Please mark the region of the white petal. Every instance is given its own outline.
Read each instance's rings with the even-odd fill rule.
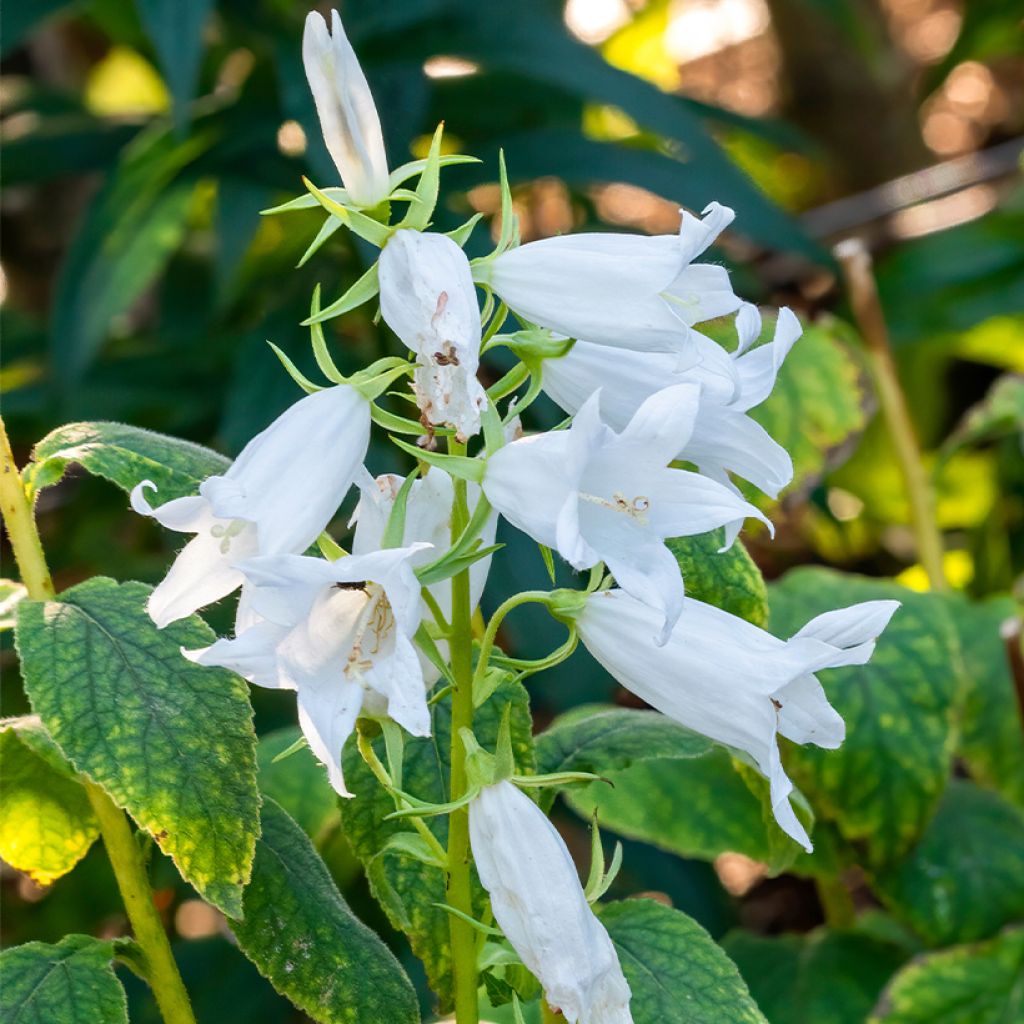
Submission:
[[[482,790],[469,806],[471,850],[482,883],[490,896],[495,919],[523,962],[540,981],[549,1004],[559,1009],[570,1024],[631,1024],[630,993],[609,935],[588,905],[571,858],[560,836],[537,805],[506,780]]]
[[[332,12],[332,35],[321,15],[314,11],[307,16],[303,39],[303,62],[320,121],[325,143],[353,203],[371,208],[386,198],[389,192],[387,163],[379,119],[368,84],[336,11]]]
[[[736,410],[745,411],[763,402],[773,390],[779,370],[793,345],[802,333],[802,325],[789,308],[781,308],[779,312],[773,341],[741,356],[735,361],[740,387],[739,398],[732,404]]]
[[[207,528],[216,522],[209,502],[199,496],[188,496],[170,500],[156,507],[151,506],[145,494],[147,489],[157,492],[157,486],[150,480],[142,480],[130,493],[130,505],[136,513],[154,518],[164,527],[179,532],[189,532],[196,533]]]
[[[778,729],[782,735],[797,743],[812,743],[820,747],[834,749],[840,746],[845,736],[845,722],[829,703],[821,684],[813,674],[799,676],[774,694],[778,705]]]
[[[239,567],[251,585],[249,602],[252,614],[283,626],[295,627],[308,615],[320,593],[336,581],[329,562],[319,558],[288,554],[256,557],[240,562]]]
[[[370,425],[369,403],[352,388],[341,385],[303,397],[247,444],[224,478],[210,478],[199,488],[219,517],[244,519],[257,524],[261,554],[297,553],[305,550],[327,526],[362,466],[368,445]]]
[[[352,795],[345,786],[341,764],[341,753],[345,742],[353,730],[363,702],[364,688],[360,685],[335,678],[332,685],[308,686],[300,687],[298,697],[298,721],[313,753],[327,768],[330,783],[339,796],[348,797]]]
[[[431,721],[429,709],[426,702],[426,685],[420,660],[412,643],[405,636],[397,635],[390,657],[376,659],[372,668],[366,672],[365,682],[377,692],[387,699],[387,714],[414,736],[429,736],[431,732]]]
[[[732,290],[727,271],[723,267],[709,264],[692,264],[685,267],[662,293],[667,308],[686,325],[690,326],[734,312],[742,303]],[[722,349],[725,359],[730,358]]]
[[[782,765],[777,743],[774,739],[770,748],[770,761],[766,772],[770,786],[770,798],[775,819],[784,832],[803,847],[809,853],[813,853],[813,847],[806,830],[795,814],[790,801],[793,786]]]
[[[733,210],[716,202],[711,202],[703,211],[700,220],[685,210],[681,211],[681,222],[679,232],[679,250],[681,259],[687,264],[704,252],[715,240],[718,236],[736,218]]]
[[[890,620],[900,606],[900,602],[895,600],[873,600],[824,613],[814,618],[798,631],[796,637],[812,638],[839,648],[854,648],[874,640],[882,633]]]
[[[253,625],[242,634],[234,639],[219,639],[209,647],[197,650],[182,650],[183,656],[200,665],[226,667],[253,683],[265,688],[294,690],[295,686],[293,681],[282,676],[278,671],[277,648],[288,632],[287,628],[264,621]]]
[[[759,310],[754,304],[745,302],[740,308],[736,317],[736,326],[738,337],[738,345],[733,354],[734,358],[741,355],[758,340],[761,332],[762,323]]]
[[[684,600],[684,581],[675,558],[659,539],[645,538],[643,540],[604,554],[604,558],[619,587],[646,605],[663,613],[663,620],[654,636],[656,644],[665,645],[683,610]]]
[[[700,398],[700,386],[692,383],[681,383],[661,389],[644,401],[614,444],[616,451],[632,445],[644,454],[644,458],[657,465],[664,466],[677,457],[678,452],[684,449],[692,433],[697,418]]]

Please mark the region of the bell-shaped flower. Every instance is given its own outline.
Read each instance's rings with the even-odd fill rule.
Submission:
[[[746,413],[770,395],[780,366],[802,330],[799,321],[789,309],[780,309],[773,342],[747,352],[748,347],[760,334],[761,320],[755,306],[744,304],[736,318],[740,344],[732,356],[737,382],[735,389],[724,386],[722,376],[704,371],[700,365],[680,368],[671,355],[660,353],[624,352],[582,341],[576,343],[565,357],[543,361],[543,386],[546,393],[567,413],[575,413],[594,392],[601,388],[601,417],[615,429],[623,429],[646,398],[670,385],[689,382],[701,384],[700,402],[691,434],[680,441],[675,457],[695,463],[701,473],[723,483],[733,474],[745,479],[773,498],[792,480],[793,466],[789,453]]]
[[[451,529],[454,495],[452,479],[440,469],[432,468],[413,483],[407,499],[404,535],[397,541],[401,546],[419,542],[432,545],[434,550],[425,549],[412,559],[412,565],[419,568],[450,547],[452,542]],[[356,525],[353,541],[353,553],[358,555],[380,549],[386,527],[404,479],[394,474],[385,474],[373,479],[367,472],[358,482],[360,489],[360,499],[352,518]],[[476,607],[482,595],[488,575],[491,559],[489,555],[470,565],[470,599],[472,609]],[[450,580],[443,580],[428,587],[444,616],[450,620],[452,601]],[[480,535],[481,546],[488,547],[494,543],[497,523],[497,511],[488,516]],[[481,495],[478,485],[470,483],[466,486],[470,515],[475,509]]]
[[[629,1006],[631,995],[610,936],[589,906],[572,859],[560,835],[537,805],[507,780],[484,788],[469,804],[469,828],[473,857],[481,882],[489,894],[495,920],[524,964],[540,982],[548,1004],[571,1024],[633,1024]]]
[[[229,668],[258,686],[296,691],[299,723],[312,751],[327,766],[330,783],[341,796],[348,796],[341,770],[341,751],[360,714],[390,717],[413,735],[429,736],[431,725],[422,670],[412,638],[420,622],[420,587],[410,564],[426,545],[415,545],[343,557],[333,562],[299,555],[260,556],[239,566],[253,585],[249,598],[258,620],[234,639],[220,639],[206,649],[184,652],[193,662]]]
[[[337,11],[331,11],[331,30],[320,13],[313,11],[307,15],[303,38],[303,58],[306,75],[314,99],[326,146],[338,170],[352,204],[367,208],[377,206],[390,194],[389,173],[379,118],[367,81],[352,47],[347,38]]]
[[[154,518],[168,529],[194,534],[150,597],[147,611],[160,628],[230,594],[245,581],[239,563],[257,554],[301,553],[316,539],[335,513],[361,467],[369,443],[370,405],[355,389],[341,385],[303,397],[248,443],[224,475],[210,477],[200,484],[198,495],[175,499],[153,508],[145,492],[158,490],[152,482],[144,479],[130,494],[134,511]],[[239,625],[248,612],[240,607]]]
[[[510,250],[479,266],[478,278],[491,287],[513,311],[529,321],[561,335],[619,349],[672,352],[682,359],[682,365],[699,361],[712,372],[729,376],[733,370],[725,350],[689,329],[692,325],[736,311],[740,304],[724,267],[693,262],[734,218],[733,210],[712,202],[701,220],[684,211],[678,235],[645,236],[621,233],[582,233],[542,239]]]
[[[673,720],[728,747],[747,753],[770,783],[770,797],[775,818],[785,832],[810,852],[810,839],[788,801],[793,788],[781,764],[777,739],[779,734],[795,742],[834,749],[842,743],[846,730],[842,719],[831,706],[814,672],[826,668],[865,663],[870,659],[877,639],[900,604],[895,601],[869,601],[817,616],[787,642],[720,609],[689,598],[667,644],[659,647],[647,639],[658,621],[651,609],[618,589],[591,594],[575,622],[586,648],[621,685]]]
[[[468,260],[460,247],[446,235],[403,229],[395,232],[384,247],[379,262],[380,302],[382,317],[400,339],[416,355],[415,390],[425,424],[453,426],[461,440],[480,431],[480,414],[486,403],[485,391],[477,378],[481,340],[480,312]]]
[[[622,588],[660,613],[659,642],[663,642],[682,610],[684,587],[676,559],[663,543],[666,538],[698,534],[752,516],[766,521],[760,512],[724,485],[689,471],[667,468],[691,430],[697,411],[699,387],[689,383],[663,389],[646,400],[619,434],[601,422],[599,411],[601,392],[595,392],[580,409],[569,429],[527,437],[507,445],[490,456],[482,485],[490,502],[506,519],[540,543],[556,550],[577,570],[604,562]]]

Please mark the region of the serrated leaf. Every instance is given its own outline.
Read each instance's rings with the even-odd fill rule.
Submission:
[[[1024,917],[1024,812],[999,796],[964,781],[953,779],[949,785],[935,815],[918,843],[901,863],[874,876],[874,887],[896,916],[901,918],[932,945],[939,946],[988,938],[1004,925]]]
[[[39,884],[48,885],[72,869],[89,849],[99,834],[99,827],[83,788],[75,779],[71,767],[35,716],[0,721],[0,763],[3,767],[3,799],[0,803],[0,856],[12,866],[26,873]]]
[[[650,900],[635,899],[611,904],[601,908],[600,919],[610,934],[632,994],[630,1010],[636,1024],[757,1024],[766,1024],[737,968],[701,926],[681,912]]]
[[[711,741],[684,728],[658,712],[601,705],[583,705],[559,716],[547,729],[536,737],[537,771],[542,774],[573,771],[586,771],[602,774],[608,771],[625,769],[635,762],[659,758],[688,758],[701,756],[712,748]]]
[[[1024,1018],[1024,929],[1009,929],[988,942],[970,946],[957,947],[923,957],[911,963],[896,975],[871,1021],[893,1024],[1012,1024]]]
[[[963,657],[966,690],[963,709],[958,754],[965,762],[972,777],[977,781],[995,789],[1019,806],[1024,808],[1024,735],[1005,642],[1000,635],[1000,625],[1015,612],[1014,600],[1009,597],[992,599],[983,603],[973,603],[960,596],[950,597],[952,618],[958,633]]]
[[[888,581],[874,580],[817,568],[795,569],[769,588],[772,633],[781,637],[791,636],[815,615],[862,601],[895,598],[903,603],[880,639],[869,664],[825,671],[818,674],[830,701],[846,722],[846,740],[837,751],[788,744],[782,756],[792,777],[820,816],[832,818],[848,842],[863,843],[868,862],[878,865],[902,856],[922,833],[944,791],[950,770],[955,739],[955,722],[963,684],[959,646],[946,604],[939,595],[914,593]]]
[[[350,910],[308,837],[277,803],[268,799],[261,810],[262,827],[251,880],[243,897],[244,919],[230,922],[241,949],[279,992],[321,1024],[361,1024],[372,1020],[400,1024],[420,1021],[415,991],[397,960],[375,933],[360,922]]]
[[[258,784],[262,794],[275,800],[302,828],[311,839],[316,839],[330,825],[338,820],[337,798],[327,779],[323,766],[319,764],[307,745],[275,764],[276,757],[303,737],[299,726],[291,726],[277,730],[261,737],[257,747]]]
[[[724,541],[724,529],[719,529],[708,533],[688,537],[667,539],[666,544],[679,563],[688,596],[723,609],[760,627],[764,627],[768,619],[767,589],[762,574],[739,539],[726,551],[720,551]]]
[[[203,446],[177,438],[119,423],[99,421],[68,424],[53,431],[35,445],[31,463],[23,470],[26,482],[34,493],[59,482],[68,463],[78,463],[92,474],[102,477],[128,492],[145,478],[151,480],[158,488],[158,503],[195,493],[200,482],[209,476],[224,473],[230,465],[229,459]]]
[[[414,953],[424,962],[431,987],[445,1007],[451,998],[449,930],[449,915],[433,904],[446,902],[444,874],[396,849],[384,849],[389,837],[411,828],[402,820],[384,820],[394,809],[393,799],[384,791],[360,757],[354,741],[350,740],[343,751],[343,768],[347,785],[355,797],[340,803],[344,831],[354,851],[366,867],[371,889],[395,927],[407,933]],[[451,706],[449,695],[432,706],[432,736],[427,738],[405,737],[402,788],[416,798],[436,803],[447,802],[450,780]],[[528,695],[522,685],[506,678],[475,712],[473,730],[484,749],[495,749],[503,709],[511,703],[512,746],[518,770],[529,774],[535,769]],[[440,815],[425,821],[443,845],[447,843],[448,816]],[[383,738],[373,741],[379,757],[385,759]],[[482,890],[478,890],[481,910],[484,898]]]
[[[147,830],[204,898],[235,917],[241,910],[241,892],[249,877],[259,824],[252,714],[244,683],[230,672],[197,666],[181,656],[181,649],[203,648],[214,642],[213,632],[195,615],[158,631],[144,610],[151,588],[138,582],[122,583],[97,577],[68,590],[53,602],[24,601],[20,607],[16,636],[26,691],[36,713],[75,768],[98,783]]]
[[[27,589],[22,583],[7,579],[0,579],[0,631],[6,631],[14,628],[17,606],[27,595]]]
[[[680,856],[712,859],[725,851],[736,851],[767,864],[773,873],[786,869],[801,850],[792,840],[771,833],[779,828],[773,819],[766,829],[767,818],[760,798],[751,791],[730,755],[723,749],[715,746],[705,755],[684,760],[666,758],[637,762],[624,771],[607,771],[602,774],[612,783],[600,782],[564,791],[564,799],[578,814],[589,819],[596,813],[601,827],[629,838],[646,842]]]
[[[788,935],[770,938],[741,931],[731,932],[722,943],[724,950],[738,966],[755,1000],[771,1024],[863,1024],[890,977],[907,959],[906,953],[897,946],[868,936],[850,932],[833,932],[822,928],[806,936]]]
[[[128,1024],[126,999],[123,988],[112,970],[113,943],[84,935],[69,935],[54,945],[32,942],[0,952],[0,1018],[7,1024]]]

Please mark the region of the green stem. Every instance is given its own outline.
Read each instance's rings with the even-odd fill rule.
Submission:
[[[173,957],[167,936],[153,902],[152,893],[132,831],[125,817],[102,788],[80,777],[96,816],[135,937],[145,957],[148,980],[166,1024],[196,1024],[189,999]],[[48,600],[55,594],[33,513],[12,454],[5,427],[0,418],[0,501],[11,546],[29,597],[34,600]]]
[[[840,877],[821,877],[816,880],[816,887],[826,922],[832,928],[843,929],[852,927],[856,920],[856,909],[850,891]]]
[[[87,795],[98,820],[103,839],[135,938],[145,955],[146,975],[164,1021],[168,1024],[196,1024],[188,996],[173,956],[168,938],[153,900],[153,896],[135,838],[124,814],[112,801],[102,788],[91,782],[83,780]]]
[[[474,683],[479,684],[485,674],[498,631],[505,617],[515,608],[527,603],[538,603],[547,604],[550,597],[550,593],[543,591],[527,591],[512,596],[505,601],[497,608],[489,621],[482,640],[475,676]]]
[[[859,239],[850,239],[837,246],[834,252],[844,273],[855,318],[866,344],[869,363],[874,380],[882,414],[904,480],[919,557],[933,590],[945,590],[947,586],[943,564],[943,539],[936,520],[934,490],[923,463],[921,450],[892,355],[888,331],[876,285],[869,252]]]
[[[472,729],[473,717],[472,614],[468,569],[455,575],[451,580],[452,594],[451,633],[449,643],[453,683],[450,761],[451,765],[450,800],[457,800],[465,794],[467,787],[466,752],[460,737],[462,728]],[[449,918],[453,970],[455,1015],[456,1024],[478,1024],[478,1007],[477,943],[474,928],[465,920],[452,913]],[[448,904],[469,918],[473,917],[468,807],[460,807],[449,815],[448,856]],[[451,532],[453,546],[457,542],[469,519],[465,481],[456,479]],[[465,455],[465,446],[449,440],[450,454]]]

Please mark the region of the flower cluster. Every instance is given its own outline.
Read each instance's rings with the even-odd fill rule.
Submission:
[[[287,205],[316,206],[381,249],[379,260],[347,296],[311,317],[317,359],[332,385],[321,388],[302,379],[309,393],[248,444],[226,474],[204,480],[197,495],[152,506],[156,488],[145,480],[132,493],[133,507],[171,529],[194,534],[150,599],[149,613],[161,627],[241,588],[234,635],[185,655],[197,663],[229,667],[258,686],[295,690],[301,728],[339,795],[347,796],[340,755],[360,716],[395,722],[414,737],[431,733],[429,692],[451,659],[454,578],[462,574],[474,609],[484,588],[498,515],[578,570],[592,570],[588,590],[552,597],[552,608],[618,682],[667,716],[749,758],[770,782],[772,807],[782,829],[809,850],[809,836],[794,812],[776,738],[836,748],[844,727],[814,675],[821,668],[865,662],[897,604],[873,601],[817,617],[787,641],[690,597],[666,539],[724,529],[730,545],[748,517],[769,522],[738,490],[736,476],[773,497],[793,478],[790,457],[747,413],[767,397],[801,327],[791,311],[779,311],[772,341],[759,345],[761,316],[736,296],[723,267],[698,260],[734,215],[715,202],[699,218],[684,212],[677,235],[578,234],[518,245],[510,201],[506,203],[502,238],[493,254],[471,262],[462,249],[473,223],[448,235],[428,231],[442,165],[465,158],[440,156],[439,133],[428,158],[389,172],[376,107],[336,12],[330,29],[315,12],[307,20],[303,56],[326,142],[343,183]],[[630,992],[608,933],[595,916],[559,833],[505,771],[478,779],[468,804],[473,857],[502,932],[567,1021],[595,1024],[630,1021]],[[327,318],[377,297],[383,319],[413,358],[390,358],[346,380],[330,361],[319,325]],[[419,434],[418,465],[410,478],[372,477],[364,466],[373,419],[394,434]],[[518,415],[542,390],[572,417],[561,429],[520,437]],[[343,553],[324,531],[353,487],[359,490],[352,554]],[[517,366],[486,391],[477,377],[481,354],[500,345],[518,357]],[[385,389],[405,378],[420,418],[407,419],[377,404]],[[705,321],[735,314],[738,343],[731,353],[696,328]],[[406,216],[393,223],[392,208],[407,202]],[[309,553],[318,538],[326,558]]]

